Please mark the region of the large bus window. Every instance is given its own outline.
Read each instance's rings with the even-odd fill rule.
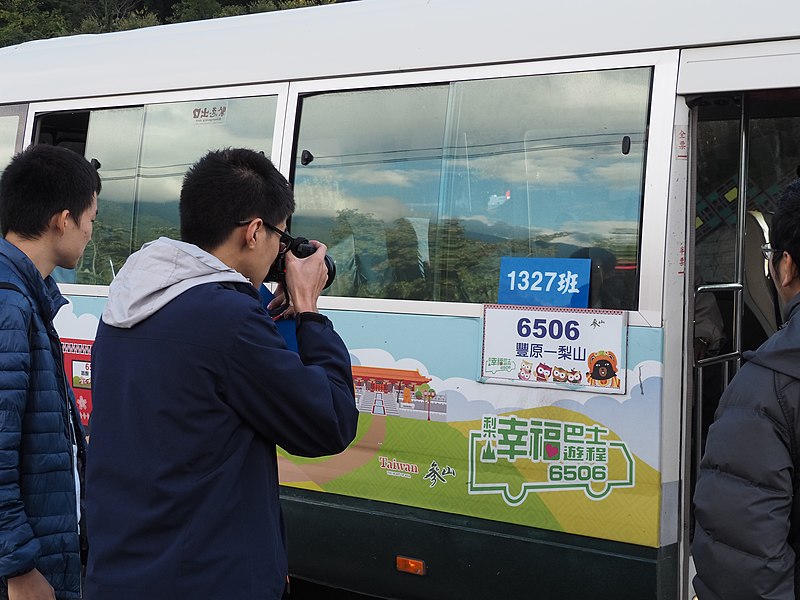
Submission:
[[[227,147],[248,147],[271,154],[277,103],[277,96],[191,101],[89,111],[78,113],[51,113],[38,119],[39,142],[65,145],[98,161],[104,188],[97,203],[99,211],[93,238],[77,268],[72,271],[59,270],[54,274],[59,281],[90,284],[109,284],[129,254],[139,249],[141,245],[160,236],[179,237],[178,202],[183,175],[192,164],[209,150]]]
[[[292,222],[292,232],[326,241],[339,269],[331,295],[485,303],[496,301],[500,256],[581,257],[593,259],[593,307],[635,309],[637,296],[640,225],[651,72],[645,68],[459,82],[437,86],[321,94],[303,98],[294,173],[297,210]]]

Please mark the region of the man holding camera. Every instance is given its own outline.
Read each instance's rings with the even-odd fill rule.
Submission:
[[[280,598],[286,583],[287,561],[279,501],[276,444],[295,455],[313,457],[342,452],[355,436],[357,420],[349,353],[329,321],[315,306],[328,277],[324,245],[313,240],[314,253],[302,259],[286,251],[285,225],[295,206],[289,184],[263,154],[243,148],[208,152],[185,175],[180,198],[181,242],[161,237],[131,256],[114,280],[93,349],[93,398],[92,435],[87,464],[87,511],[90,546],[86,600],[140,600]],[[261,304],[258,289],[280,254],[285,264],[285,286],[295,315],[298,352],[290,351]],[[281,304],[284,294],[281,285],[273,304]]]

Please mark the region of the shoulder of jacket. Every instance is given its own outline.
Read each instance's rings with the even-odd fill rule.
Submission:
[[[34,303],[29,291],[25,286],[23,282],[18,280],[13,280],[9,281],[4,279],[0,283],[0,302],[7,305],[16,306],[21,309],[24,313],[31,313],[34,309]]]

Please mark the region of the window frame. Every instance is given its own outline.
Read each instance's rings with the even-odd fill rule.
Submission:
[[[372,88],[401,87],[462,81],[640,67],[652,67],[653,73],[647,150],[645,156],[645,173],[644,198],[641,215],[641,250],[639,282],[639,301],[637,310],[628,311],[630,326],[661,327],[662,323],[666,256],[666,228],[672,153],[675,145],[674,122],[679,56],[679,50],[660,51],[465,67],[313,79],[278,83],[213,87],[175,92],[161,92],[31,103],[27,114],[25,142],[30,144],[35,116],[45,112],[98,109],[161,103],[268,95],[277,95],[272,157],[279,170],[288,178],[294,158],[300,96]],[[483,304],[468,303],[321,296],[318,307],[325,310],[347,310],[476,318],[482,317]],[[107,296],[108,286],[77,284],[60,284],[63,293],[78,296]]]
[[[14,104],[12,105],[4,105],[0,106],[0,117],[18,117],[16,138],[15,139],[15,152],[19,152],[23,146],[23,132],[27,130],[25,128],[27,121],[27,115],[29,111],[29,104]]]
[[[25,126],[24,147],[33,142],[35,118],[46,113],[74,111],[87,111],[193,101],[203,101],[264,96],[276,96],[277,100],[273,136],[272,157],[278,165],[278,153],[283,145],[282,135],[285,130],[283,121],[286,110],[288,83],[262,84],[250,86],[220,87],[188,90],[179,92],[164,92],[77,99],[31,103],[28,108]],[[58,283],[59,287],[63,295],[97,297],[107,297],[109,285]]]
[[[282,138],[285,144],[276,156],[280,157],[279,169],[288,177],[294,159],[300,102],[303,96],[309,95],[368,89],[451,83],[461,81],[644,67],[653,68],[647,150],[645,155],[644,188],[640,235],[641,243],[640,265],[659,265],[660,268],[639,268],[639,301],[637,310],[628,311],[630,325],[661,327],[664,285],[667,209],[673,141],[673,129],[679,54],[677,49],[633,54],[579,58],[402,73],[310,80],[290,83],[286,117]],[[482,317],[483,304],[409,300],[321,296],[318,304],[321,309],[463,317]]]

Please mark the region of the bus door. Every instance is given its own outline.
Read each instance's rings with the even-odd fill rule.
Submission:
[[[693,463],[692,484],[695,479],[706,436],[722,393],[743,362],[742,352],[758,348],[782,323],[781,309],[760,247],[769,240],[770,220],[778,199],[787,185],[800,175],[800,89],[775,90],[701,96],[691,101],[696,144],[693,176],[694,210],[693,244],[694,268],[693,369],[694,395],[692,459]]]

